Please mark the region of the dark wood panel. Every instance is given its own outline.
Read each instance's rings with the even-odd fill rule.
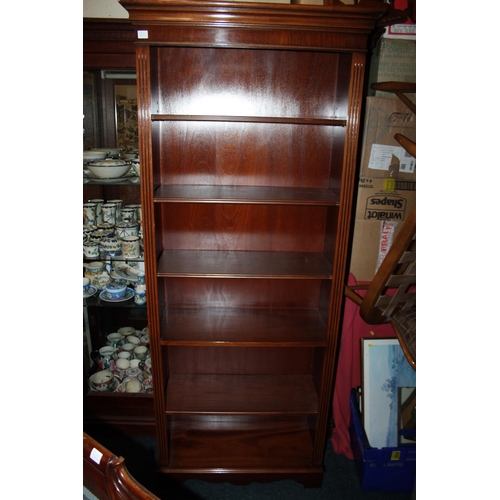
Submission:
[[[315,310],[319,309],[319,302],[321,295],[321,281],[312,279],[298,280],[265,279],[211,278],[162,278],[158,279],[160,290],[165,289],[165,296],[169,307],[194,308],[208,307],[268,309],[298,309]],[[330,284],[326,281],[326,288],[330,289]],[[325,306],[329,303],[327,299]]]
[[[311,118],[346,118],[336,114],[335,80],[338,69],[338,54],[318,52],[294,52],[279,50],[257,50],[189,47],[163,47],[158,50],[159,77],[161,82],[158,114],[183,115],[217,115],[262,117]]]
[[[331,265],[323,254],[319,253],[280,252],[206,251],[170,250],[172,251],[163,251],[158,262],[157,271],[159,277],[177,276],[182,277],[212,277],[267,278],[306,279],[329,279],[331,275]]]
[[[169,379],[166,397],[167,405],[166,409],[167,413],[230,414],[281,414],[293,413],[308,414],[317,412],[317,395],[310,376],[286,375],[275,376],[249,375],[214,375],[172,374]]]
[[[187,250],[195,248],[199,250],[219,250],[265,252],[307,252],[320,253],[325,248],[324,235],[327,211],[326,207],[287,205],[210,204],[209,204],[162,204],[160,208],[162,212],[162,236],[163,248],[169,250]]]
[[[166,345],[184,345],[253,346],[257,345],[266,346],[324,346],[326,333],[326,321],[318,311],[287,309],[279,310],[212,308],[201,309],[170,309],[165,312],[162,327],[162,342]]]
[[[332,156],[331,145],[337,127],[290,125],[286,124],[205,122],[192,122],[155,122],[159,129],[161,145],[158,166],[161,173],[161,184],[170,184],[298,187],[329,189]]]
[[[264,186],[226,186],[194,185],[163,185],[156,190],[154,197],[155,202],[190,203],[240,203],[294,205],[338,205],[339,197],[337,193],[328,189],[322,189],[291,187],[276,188]]]
[[[135,49],[136,29],[129,20],[107,19],[83,19],[83,67],[89,69],[135,69]]]
[[[208,471],[214,469],[221,473],[233,470],[249,471],[257,469],[261,472],[265,470],[276,472],[281,469],[301,468],[310,470],[311,442],[306,419],[280,417],[274,419],[269,417],[265,420],[233,417],[205,418],[189,418],[176,416],[171,419],[170,430],[171,440],[170,467],[179,472],[184,470],[192,472],[196,469]]]
[[[185,346],[170,346],[162,348],[164,359],[168,358],[170,374],[179,374],[242,375],[246,376],[253,375],[305,375],[310,376],[314,360],[316,349],[312,347],[228,347],[212,346],[211,347]]]

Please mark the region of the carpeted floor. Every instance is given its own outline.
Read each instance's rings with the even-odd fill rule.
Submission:
[[[412,500],[413,493],[368,492],[362,491],[354,462],[342,455],[336,455],[328,441],[325,456],[325,466],[326,470],[321,488],[306,488],[301,484],[291,480],[280,481],[269,483],[253,483],[242,486],[233,485],[228,483],[213,483],[197,480],[189,480],[182,483],[172,483],[162,475],[158,476],[154,471],[155,465],[156,443],[155,438],[139,438],[129,439],[118,436],[92,436],[115,454],[123,456],[129,472],[141,483],[163,500],[319,500]]]

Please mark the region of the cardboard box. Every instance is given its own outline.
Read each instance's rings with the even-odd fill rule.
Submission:
[[[391,179],[361,178],[359,182],[351,254],[350,271],[358,281],[371,281],[390,247],[394,238],[398,233],[404,221],[416,203],[416,183]]]
[[[360,165],[360,177],[383,178],[392,178],[397,180],[416,181],[416,162],[394,138],[396,133],[402,134],[416,143],[416,116],[397,98],[367,97],[366,102],[362,140],[362,147]]]
[[[410,492],[414,489],[416,478],[416,444],[411,444],[385,448],[371,448],[363,428],[356,396],[356,388],[351,391],[350,404],[351,413],[350,434],[351,445],[363,491]]]
[[[386,92],[375,91],[370,88],[371,84],[377,82],[395,81],[402,82],[416,82],[416,40],[411,40],[384,38],[380,38],[370,60],[368,96],[388,97]],[[409,97],[414,97],[410,93]]]

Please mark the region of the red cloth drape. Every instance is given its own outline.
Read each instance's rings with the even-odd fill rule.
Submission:
[[[333,415],[334,427],[331,438],[331,442],[335,452],[354,459],[350,443],[349,431],[350,415],[350,389],[361,386],[361,338],[395,338],[395,332],[390,324],[376,325],[369,325],[362,320],[359,314],[359,307],[350,300],[346,298],[344,308],[344,316],[342,328],[340,350],[336,378],[334,382],[333,403]],[[357,283],[352,273],[348,280],[348,285],[353,285]],[[362,290],[359,295],[365,295]]]

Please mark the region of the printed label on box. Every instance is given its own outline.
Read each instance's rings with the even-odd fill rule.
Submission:
[[[404,220],[407,201],[406,199],[398,196],[392,196],[388,194],[382,194],[369,197],[367,199],[364,217],[365,220],[393,220],[400,221]]]
[[[415,158],[410,155],[402,146],[393,146],[382,144],[372,144],[371,149],[368,166],[368,169],[388,171],[390,166],[395,163],[392,157],[396,157],[399,162],[399,172],[412,173],[415,171]]]
[[[392,244],[396,227],[398,224],[398,222],[385,220],[381,224],[381,229],[379,250],[375,274],[378,270]]]

